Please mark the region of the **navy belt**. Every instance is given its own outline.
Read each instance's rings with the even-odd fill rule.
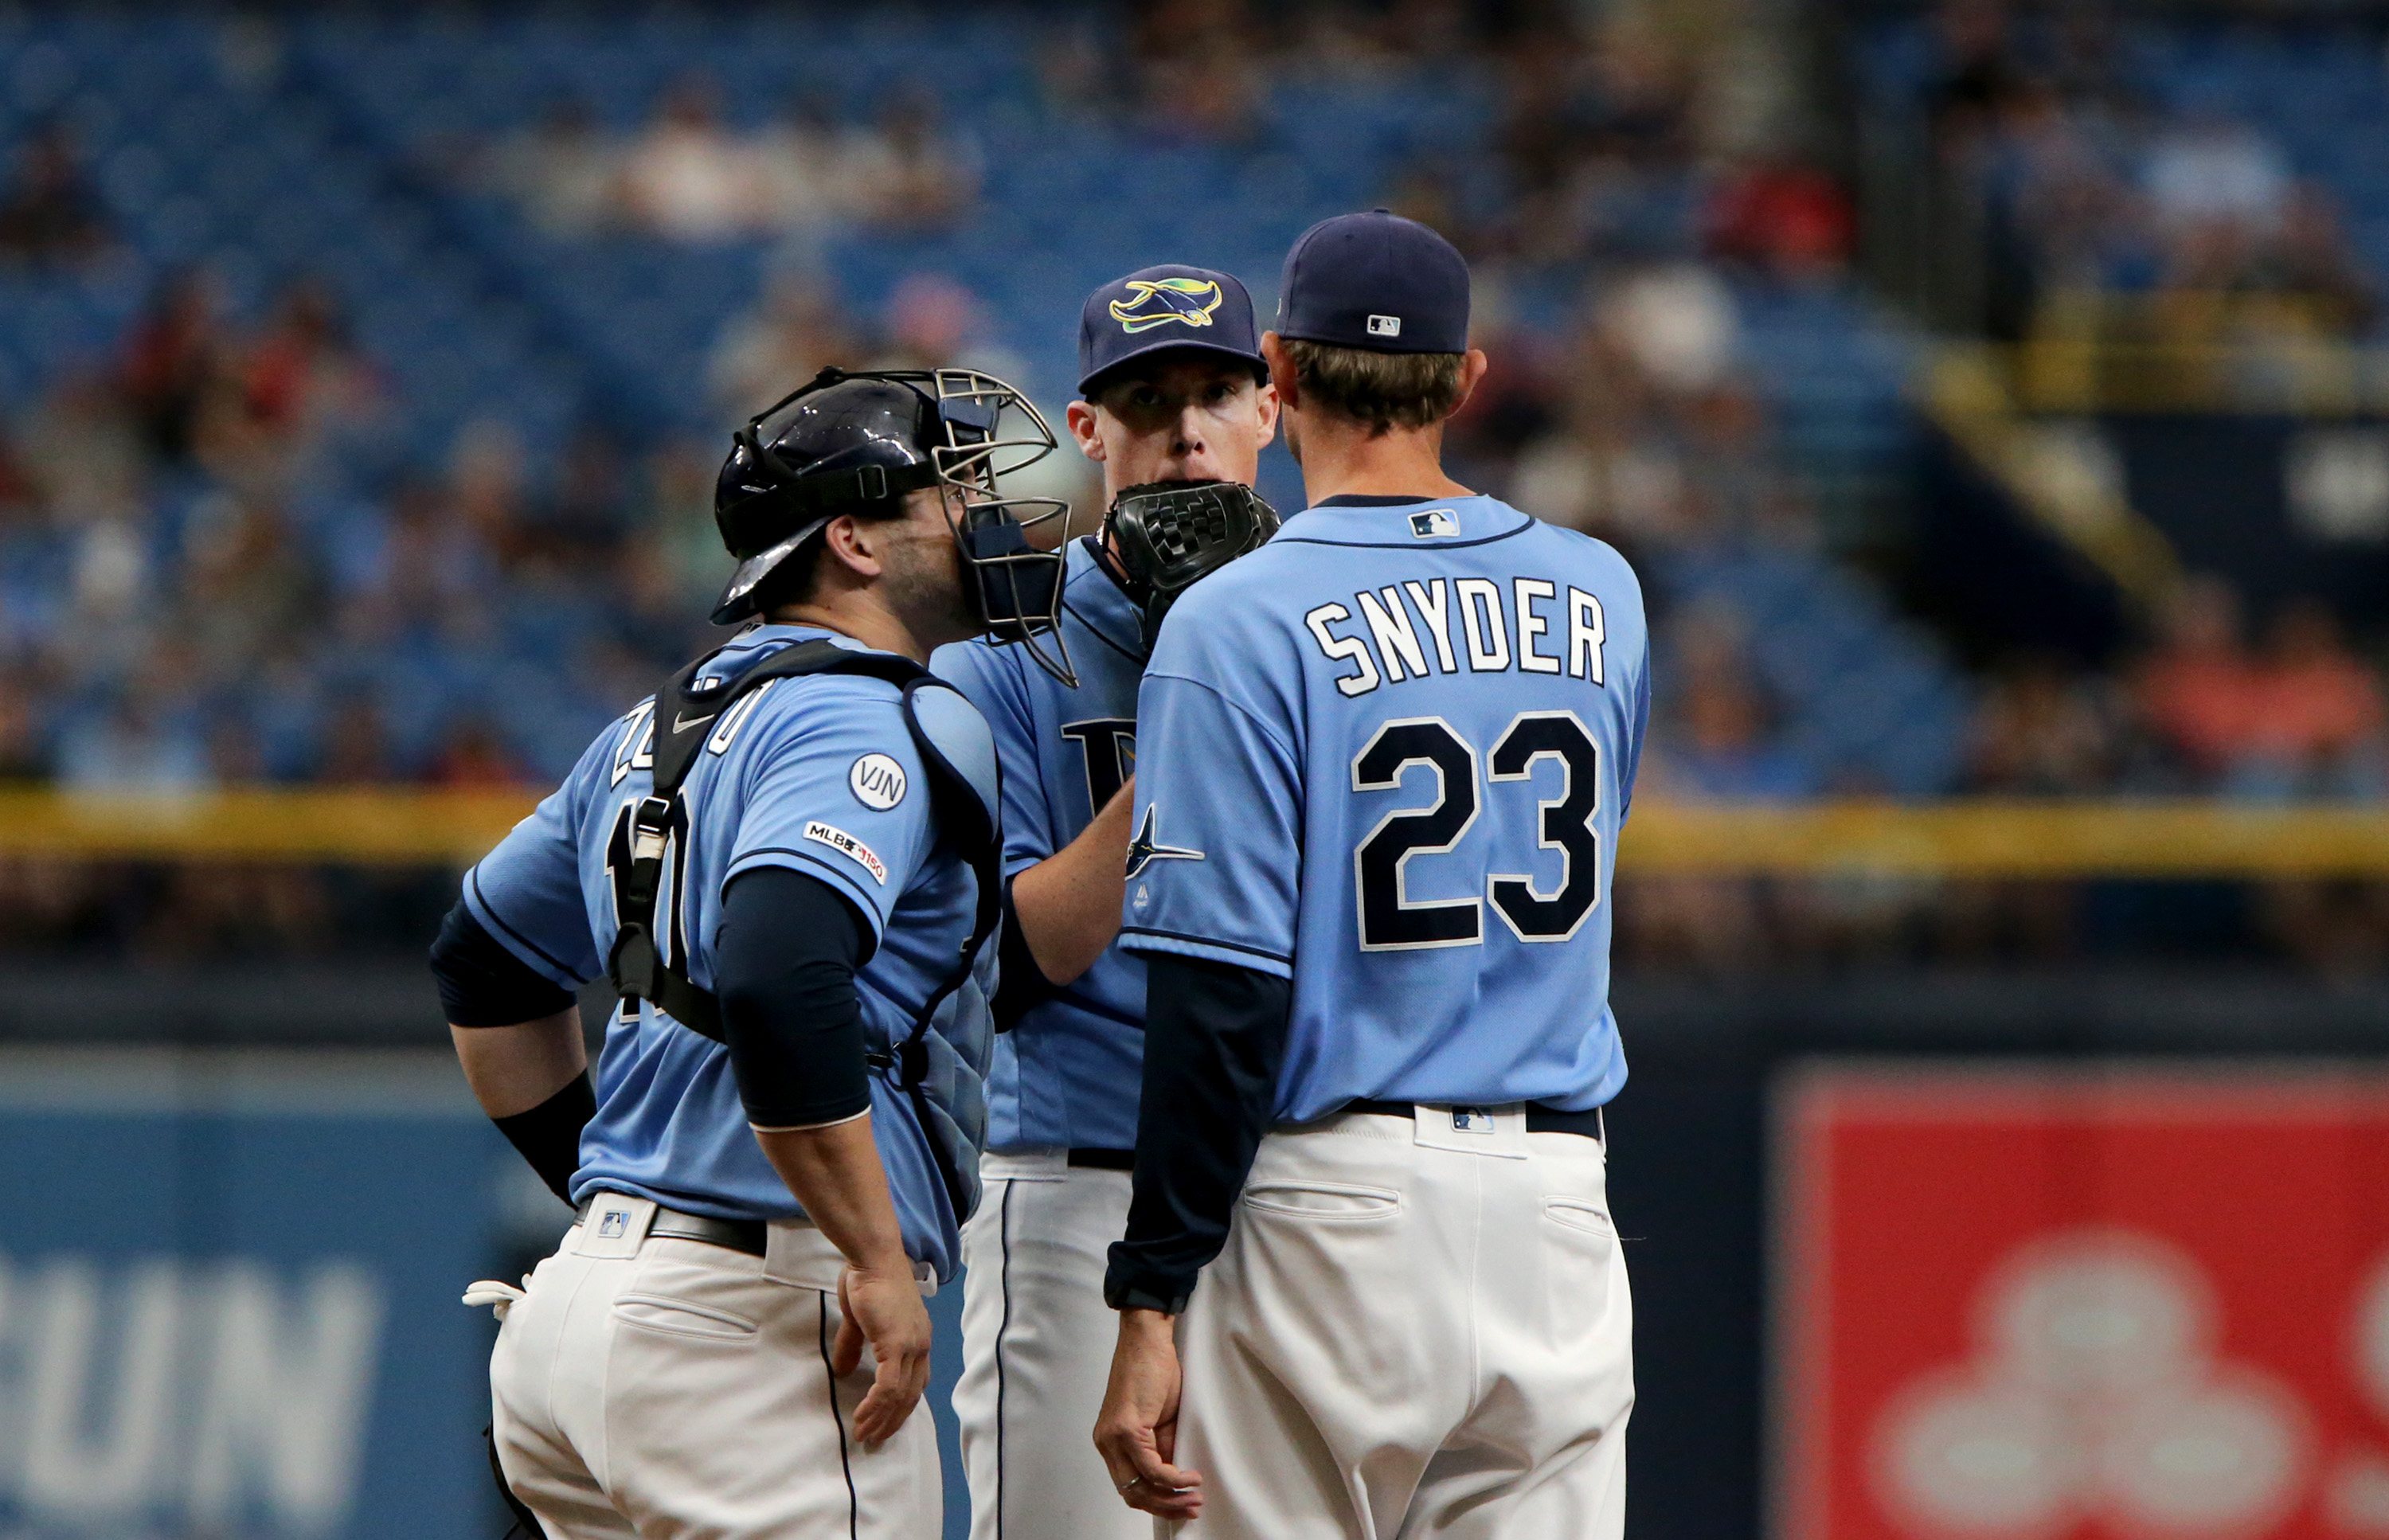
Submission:
[[[1069,1167],[1118,1171],[1133,1170],[1134,1153],[1133,1150],[1096,1147],[1071,1148],[1067,1152],[1067,1163]]]
[[[1554,1132],[1583,1136],[1606,1144],[1602,1107],[1578,1111],[1565,1111],[1530,1102],[1525,1107],[1526,1126],[1527,1132]],[[1416,1104],[1410,1102],[1358,1098],[1345,1105],[1340,1112],[1416,1118]]]
[[[761,1220],[730,1220],[682,1213],[658,1204],[646,1231],[648,1237],[693,1241],[760,1257],[767,1254],[768,1225]],[[578,1219],[585,1224],[593,1205],[605,1194],[594,1192],[579,1205]]]

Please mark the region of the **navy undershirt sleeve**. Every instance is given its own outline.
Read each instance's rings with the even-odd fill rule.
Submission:
[[[999,986],[990,1006],[996,1031],[1010,1031],[1030,1009],[1059,993],[1059,986],[1046,977],[1030,949],[1015,907],[1012,878],[1005,881],[1002,899],[1002,927],[999,944]]]
[[[870,1108],[864,1030],[853,976],[873,950],[872,932],[846,897],[820,879],[789,868],[761,865],[738,874],[726,890],[714,951],[714,989],[741,1099],[750,1123],[764,1128],[800,1127],[838,1121]]]
[[[594,1091],[586,1073],[575,1076],[539,1107],[492,1121],[557,1197],[570,1204],[570,1184],[579,1168],[579,1138],[596,1110]]]
[[[1286,1047],[1292,984],[1277,975],[1193,957],[1149,953],[1144,1056],[1131,1201],[1125,1239],[1110,1247],[1105,1297],[1113,1307],[1182,1311],[1199,1273],[1225,1243],[1231,1216],[1273,1113],[1278,1077]]]
[[[575,997],[520,961],[487,931],[461,900],[447,914],[428,955],[448,1023],[460,1027],[510,1026],[547,1018],[574,1006]]]
[[[429,953],[447,1021],[461,1028],[491,1028],[511,1026],[546,1019],[574,1007],[574,996],[528,966],[489,934],[461,901],[449,911]],[[580,1133],[594,1113],[594,1091],[585,1074],[574,1077],[538,1107],[492,1121],[550,1189],[569,1203],[569,1185],[577,1169]]]

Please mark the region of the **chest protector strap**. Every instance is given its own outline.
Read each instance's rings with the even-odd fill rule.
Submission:
[[[699,731],[726,716],[753,690],[771,681],[817,674],[857,674],[881,679],[903,690],[903,717],[927,770],[932,805],[940,829],[973,869],[977,897],[973,929],[953,968],[924,1003],[902,1041],[872,1057],[875,1069],[899,1068],[901,1087],[916,1095],[928,1069],[927,1034],[937,1011],[967,979],[999,917],[1002,887],[993,785],[979,787],[939,743],[933,725],[953,704],[968,709],[957,693],[911,660],[815,640],[779,650],[732,681],[699,678],[714,655],[699,658],[676,674],[658,693],[651,719],[652,793],[632,808],[630,831],[631,862],[607,973],[622,999],[649,1001],[692,1030],[717,1042],[724,1041],[719,1000],[688,978],[683,959],[664,960],[657,944],[658,891],[670,843],[687,839],[690,823],[681,789],[704,745],[720,730]]]

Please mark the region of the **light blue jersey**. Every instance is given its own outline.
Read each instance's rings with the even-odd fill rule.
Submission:
[[[1054,680],[1018,649],[970,641],[939,650],[931,668],[963,691],[988,719],[1002,762],[1003,862],[1006,879],[1049,858],[1076,839],[1135,769],[1137,699],[1143,669],[1139,612],[1080,540],[1067,552],[1063,631],[1080,683],[1074,691]],[[1133,1148],[1137,1117],[1145,997],[1144,961],[1115,942],[1080,978],[1027,1012],[1013,1030],[997,1037],[989,1085],[990,1148],[1002,1152],[1056,1147]]]
[[[868,921],[876,948],[855,977],[867,1035],[875,1041],[902,1040],[921,1006],[949,975],[974,925],[976,885],[968,865],[936,828],[926,772],[892,683],[850,674],[784,679],[757,687],[716,722],[683,788],[690,828],[674,845],[656,909],[669,956],[683,957],[693,982],[709,990],[723,887],[740,872],[761,866],[789,867],[831,885]],[[581,1136],[573,1200],[598,1189],[645,1196],[683,1211],[723,1218],[786,1218],[801,1212],[750,1133],[726,1048],[679,1025],[651,1005],[632,1014],[617,1008],[596,1069],[597,1113]],[[464,895],[476,919],[525,963],[567,988],[598,974],[615,939],[618,874],[627,872],[627,811],[651,791],[652,700],[609,727],[589,748],[566,782],[466,875]],[[907,1096],[885,1071],[872,1076],[873,1126],[911,1256],[950,1279],[958,1262],[957,1215]],[[931,1025],[969,1071],[956,1119],[974,1139],[984,1125],[976,1088],[985,1071],[996,947],[982,947],[974,978],[944,1002]],[[833,634],[810,627],[766,625],[741,634],[707,671],[733,677],[785,645]]]
[[[1139,697],[1143,753],[1122,943],[1135,951],[1188,954],[1292,978],[1292,1015],[1274,1115],[1307,1122],[1358,1098],[1473,1105],[1531,1101],[1578,1111],[1607,1101],[1627,1072],[1607,999],[1611,872],[1648,716],[1648,638],[1639,583],[1610,547],[1479,497],[1388,505],[1323,506],[1297,515],[1268,545],[1197,586],[1169,615]]]

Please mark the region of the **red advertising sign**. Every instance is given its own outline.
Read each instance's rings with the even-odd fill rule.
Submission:
[[[2389,1540],[2389,1073],[2290,1069],[1872,1069],[1813,1070],[1789,1081],[1780,1109],[1778,1158],[1783,1212],[1776,1420],[1778,1540]]]

